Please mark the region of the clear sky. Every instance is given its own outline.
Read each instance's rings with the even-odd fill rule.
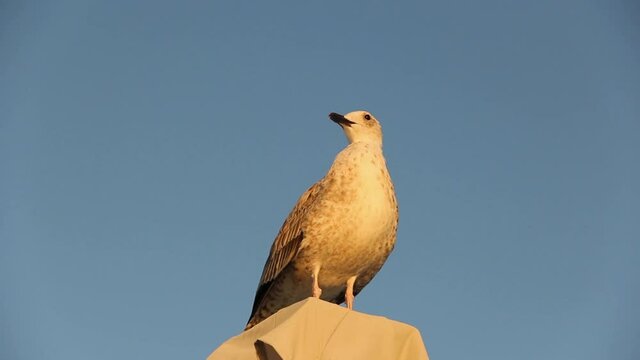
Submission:
[[[0,3],[0,359],[203,359],[224,340],[240,331],[248,318],[256,286],[272,240],[299,195],[324,174],[347,140],[338,127],[327,119],[327,113],[367,109],[381,121],[385,132],[385,152],[400,204],[399,243],[383,269],[355,301],[357,310],[407,322],[419,328],[433,359],[640,359],[640,5],[635,1],[329,1],[308,3],[300,1],[8,1]]]

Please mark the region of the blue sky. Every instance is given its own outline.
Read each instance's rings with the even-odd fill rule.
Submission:
[[[385,132],[385,152],[401,206],[397,247],[381,272],[356,300],[356,309],[407,322],[419,328],[433,359],[636,359],[640,357],[640,261],[640,24],[640,7],[634,1],[441,1],[419,2],[362,1],[342,2],[148,1],[130,2],[86,0],[80,1],[4,1],[0,12],[0,359],[200,359],[244,327],[270,243],[299,194],[324,174],[346,141],[339,128],[327,119],[327,113],[367,109],[381,121]]]

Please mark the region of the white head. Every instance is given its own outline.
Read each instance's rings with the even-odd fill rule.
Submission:
[[[370,113],[366,111],[354,111],[344,115],[345,116],[335,113],[330,113],[328,118],[340,125],[349,141],[349,143],[362,142],[368,142],[380,145],[382,145],[382,131],[381,126],[377,119]]]

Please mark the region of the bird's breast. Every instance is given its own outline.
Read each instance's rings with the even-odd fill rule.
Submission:
[[[350,156],[339,160],[332,169],[328,183],[331,188],[328,192],[333,195],[325,199],[329,207],[331,207],[336,221],[332,224],[332,228],[327,233],[331,238],[331,242],[336,242],[345,247],[341,250],[355,252],[362,251],[366,252],[373,248],[379,248],[382,242],[387,242],[390,238],[395,236],[397,221],[397,206],[393,186],[384,161],[381,152],[375,152],[365,148],[358,151],[353,151]]]
[[[392,185],[386,181],[385,176],[364,176],[359,179],[359,183],[351,188],[355,194],[354,201],[346,204],[346,219],[350,220],[348,225],[352,230],[351,240],[355,245],[359,243],[365,244],[383,240],[392,229],[397,216],[395,200]]]
[[[379,267],[389,254],[395,242],[398,216],[396,200],[393,187],[380,149],[350,146],[338,156],[326,177],[322,180],[323,192],[322,197],[306,217],[304,225],[305,236],[296,263],[302,277],[307,276],[313,267],[321,266],[320,276],[321,286],[341,287],[349,277],[367,273]]]

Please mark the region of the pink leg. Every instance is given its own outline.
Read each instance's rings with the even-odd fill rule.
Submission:
[[[319,286],[318,281],[318,276],[320,269],[319,265],[318,267],[314,268],[313,274],[312,275],[313,281],[312,292],[312,296],[315,298],[320,298],[321,292],[322,294],[322,290]]]
[[[354,301],[355,297],[353,293],[353,287],[356,279],[356,275],[347,280],[347,284],[345,295],[345,301],[348,309],[353,309]]]

